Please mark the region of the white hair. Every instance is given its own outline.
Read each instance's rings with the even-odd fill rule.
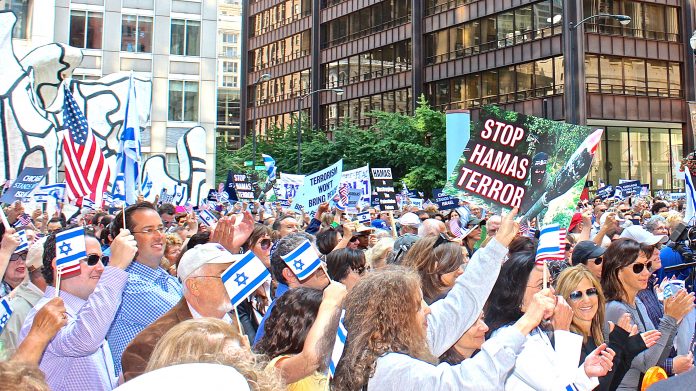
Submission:
[[[421,225],[418,229],[418,237],[424,237],[430,235],[438,235],[441,233],[446,232],[446,228],[445,223],[441,221],[436,219],[426,219]]]

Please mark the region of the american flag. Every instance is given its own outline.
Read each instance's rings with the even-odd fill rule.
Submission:
[[[99,145],[84,116],[66,85],[64,89],[63,118],[63,124],[65,128],[62,133],[62,142],[63,160],[65,164],[65,177],[67,185],[67,197],[68,201],[80,200],[83,196],[92,195],[96,205],[101,206],[103,202],[103,196],[110,178],[110,170]]]
[[[541,229],[536,256],[536,264],[542,264],[546,261],[551,260],[564,260],[565,240],[565,235],[561,236],[561,231],[558,224],[553,224],[544,227]]]
[[[449,223],[450,230],[455,237],[459,238],[463,236],[463,232],[460,226],[458,221],[454,219],[451,219]]]
[[[536,236],[536,230],[533,226],[532,228],[528,223],[522,223],[520,226],[520,232],[522,236],[533,238]]]

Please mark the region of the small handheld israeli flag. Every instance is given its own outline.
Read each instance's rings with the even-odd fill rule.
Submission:
[[[211,211],[207,210],[201,210],[200,214],[199,212],[199,217],[204,224],[209,227],[212,227],[217,222],[217,218],[215,216]]]
[[[303,280],[312,275],[315,271],[321,267],[321,262],[319,255],[309,241],[305,240],[296,248],[288,254],[281,257],[294,274],[298,277],[299,280]]]
[[[63,275],[80,269],[80,261],[87,256],[86,251],[86,247],[83,227],[77,227],[57,233],[55,245],[56,251],[56,269],[58,274]]]
[[[13,312],[13,310],[7,298],[2,298],[4,299],[0,299],[0,332],[1,334],[8,321]]]
[[[236,307],[266,281],[270,279],[270,273],[259,258],[255,256],[252,251],[248,251],[243,256],[241,260],[233,264],[222,273],[222,281],[228,293],[232,305]]]
[[[18,253],[27,250],[29,245],[27,236],[25,230],[16,231],[20,238],[20,243],[16,249],[15,249],[14,253]]]
[[[536,256],[536,264],[542,264],[547,260],[552,260],[563,259],[561,255],[561,247],[560,242],[561,238],[559,224],[553,224],[544,227],[541,229],[540,234]]]
[[[96,210],[96,205],[94,201],[86,197],[83,197],[82,202],[82,206],[86,208],[88,208],[92,210]]]
[[[358,223],[359,222],[363,224],[369,224],[370,222],[370,215],[369,211],[366,211],[364,212],[359,213],[355,216],[357,216]]]
[[[347,336],[347,331],[344,326],[345,310],[342,310],[338,326],[337,333],[329,365],[329,369],[330,377],[333,378],[335,374],[336,368],[345,348],[345,344]]]

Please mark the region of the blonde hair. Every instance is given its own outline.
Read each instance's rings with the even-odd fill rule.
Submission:
[[[589,270],[585,265],[580,264],[575,266],[566,268],[560,273],[557,283],[557,292],[568,302],[570,302],[570,293],[576,290],[580,283],[585,279],[589,280],[593,287],[597,289],[598,305],[597,311],[592,319],[589,336],[585,334],[575,323],[575,318],[573,318],[573,322],[570,327],[570,331],[583,336],[583,341],[587,342],[588,337],[592,337],[597,347],[604,342],[604,337],[602,328],[605,318],[605,297],[600,283]]]
[[[183,242],[180,236],[176,234],[172,233],[168,233],[165,237],[165,241],[166,245],[179,245],[183,244]]]
[[[372,248],[368,249],[365,253],[367,264],[373,269],[375,269],[386,266],[386,259],[391,251],[393,251],[394,240],[388,237],[384,237],[386,238],[379,239],[376,244]]]
[[[233,367],[243,375],[249,384],[250,388],[255,391],[280,391],[285,389],[279,376],[273,371],[266,371],[255,355],[248,350],[248,345],[230,324],[222,320],[211,318],[189,319],[178,324],[165,333],[156,345],[146,368],[146,372],[173,365],[189,363],[216,363]]]
[[[667,223],[668,228],[671,233],[679,224],[683,222],[683,218],[682,214],[676,211],[672,210],[670,211],[665,213],[666,215],[664,216]]]
[[[45,375],[36,365],[26,363],[19,361],[4,361],[0,363],[0,391],[18,390],[31,391],[51,391],[45,380]]]

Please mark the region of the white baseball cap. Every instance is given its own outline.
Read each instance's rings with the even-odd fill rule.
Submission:
[[[655,235],[649,232],[640,226],[634,225],[624,229],[620,237],[623,238],[629,238],[634,240],[641,244],[650,245],[654,245],[658,243],[666,243],[669,239],[667,235]]]
[[[181,258],[177,270],[177,275],[183,283],[191,273],[206,264],[220,264],[233,263],[241,259],[242,254],[233,255],[228,251],[219,243],[207,243],[196,245],[193,249],[187,250]]]
[[[420,226],[421,222],[419,217],[414,213],[410,212],[407,212],[400,217],[399,222],[402,226]]]

